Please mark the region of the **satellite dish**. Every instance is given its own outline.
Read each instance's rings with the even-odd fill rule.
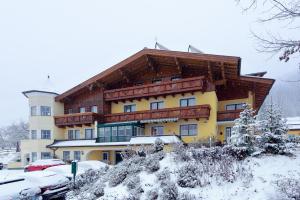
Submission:
[[[199,53],[203,54],[204,52],[191,45],[189,45],[188,48],[188,52],[195,53]]]

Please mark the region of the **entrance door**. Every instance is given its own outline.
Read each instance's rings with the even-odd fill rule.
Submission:
[[[226,142],[227,144],[230,143],[231,135],[232,127],[226,127],[226,134],[225,132]]]
[[[115,154],[115,164],[117,164],[123,160],[121,155],[121,151],[116,151]]]

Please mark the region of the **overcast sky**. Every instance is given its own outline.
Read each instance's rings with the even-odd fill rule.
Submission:
[[[256,22],[258,12],[243,13],[240,7],[233,0],[219,1],[221,0],[193,1],[160,0],[145,1],[141,0],[131,1],[102,1],[98,0],[80,1],[72,0],[68,1],[62,0],[37,1],[28,0],[24,1],[0,0],[0,83],[1,100],[0,109],[1,113],[0,120],[0,127],[21,119],[28,120],[28,101],[21,93],[22,91],[42,88],[48,74],[49,74],[58,92],[63,92],[142,49],[143,47],[154,48],[155,38],[162,44],[172,50],[187,51],[187,46],[191,44],[206,53],[238,56],[242,58],[242,73],[247,73],[268,70],[268,77],[277,77],[297,69],[296,62],[280,63],[276,57],[270,59],[270,55],[256,52],[256,42],[251,35],[251,30],[262,34],[271,31],[276,33],[282,31],[283,27],[275,23],[267,26]]]

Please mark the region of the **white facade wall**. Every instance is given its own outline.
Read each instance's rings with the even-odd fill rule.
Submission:
[[[36,159],[41,159],[41,152],[50,152],[53,156],[53,152],[48,148],[45,147],[52,143],[54,139],[63,139],[64,137],[63,130],[55,126],[54,119],[53,115],[60,115],[64,113],[64,109],[63,104],[55,101],[55,97],[57,94],[47,92],[37,91],[30,91],[23,93],[28,97],[29,107],[29,126],[30,138],[26,140],[21,140],[21,161],[23,166],[27,164],[32,161],[32,154],[34,151],[37,155]],[[41,116],[41,106],[49,106],[51,109],[51,116]],[[41,139],[41,130],[50,130],[51,135],[51,139]],[[31,107],[36,105],[37,111],[37,116],[31,116]],[[37,134],[37,139],[31,139],[32,130],[35,130]]]

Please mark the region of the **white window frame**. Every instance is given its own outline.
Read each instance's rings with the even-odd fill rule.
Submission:
[[[33,140],[39,139],[37,137],[37,130],[31,130],[30,133],[30,138]],[[33,132],[35,136],[34,138],[33,136]]]
[[[188,124],[181,124],[179,127],[179,132],[180,136],[197,136],[198,132],[198,124],[192,123]],[[187,128],[188,133],[183,135],[181,129],[183,126],[187,126],[188,128],[188,130]],[[190,128],[190,126],[193,126],[191,125],[196,126],[196,133],[194,134],[190,134],[190,130],[193,130],[191,129]]]
[[[38,114],[38,106],[30,106],[30,116],[37,116]],[[35,109],[35,110],[34,111],[34,109]]]
[[[109,153],[110,152],[105,151],[103,152],[102,153],[102,160],[107,162],[111,159],[110,158],[109,156],[110,156]],[[107,159],[104,159],[104,156],[106,153]]]
[[[71,160],[71,152],[69,151],[63,151],[63,161],[66,161],[64,162]],[[65,156],[67,155],[64,153],[68,153],[68,157],[66,158]]]
[[[73,151],[73,156],[74,160],[78,160],[79,162],[81,159],[81,151]],[[76,153],[78,153],[79,157],[79,159],[76,159]]]
[[[164,135],[164,131],[165,127],[162,125],[155,125],[157,126],[152,126],[151,129],[151,135],[155,136],[159,136]],[[153,135],[153,129],[159,127],[161,128],[162,126],[162,134],[161,134],[155,133],[157,134]]]
[[[84,107],[80,107],[79,109],[79,113],[85,113],[86,112],[86,108]]]
[[[51,106],[40,106],[40,116],[51,116]],[[42,110],[46,108],[47,110],[46,111]]]
[[[187,97],[181,98],[179,100],[179,107],[188,107],[197,105],[197,104],[196,100],[197,101],[196,97],[192,96],[191,97]],[[182,106],[181,103],[182,100],[187,100],[187,106]],[[190,99],[194,99],[195,103],[194,105],[189,105],[189,101]]]
[[[87,139],[93,139],[94,131],[94,129],[92,128],[85,128],[84,134],[84,138]],[[91,138],[87,138],[86,136],[88,135],[86,134],[87,132],[85,131],[90,130],[91,132]]]
[[[51,130],[47,130],[43,129],[42,131],[41,129],[40,136],[41,134],[41,139],[51,139]],[[44,131],[48,131],[46,132],[49,133],[49,138],[47,137],[45,137],[47,138],[43,137],[43,133]]]
[[[123,109],[124,114],[125,113],[136,112],[137,108],[136,108],[136,104],[124,104]],[[126,112],[125,108],[126,106],[134,106],[135,109],[133,110],[132,111],[132,107],[131,107],[130,112]]]
[[[51,152],[41,152],[41,159],[51,159],[52,157]],[[45,158],[43,154],[47,154],[50,156]]]
[[[150,110],[154,110],[163,109],[164,107],[164,102],[162,99],[161,101],[157,100],[159,101],[154,101],[150,102]],[[158,104],[159,106],[159,103],[162,103],[162,108],[159,108]],[[153,109],[152,106],[154,104],[156,104],[156,108]]]
[[[91,112],[96,113],[98,113],[98,106],[95,105],[91,107]]]

